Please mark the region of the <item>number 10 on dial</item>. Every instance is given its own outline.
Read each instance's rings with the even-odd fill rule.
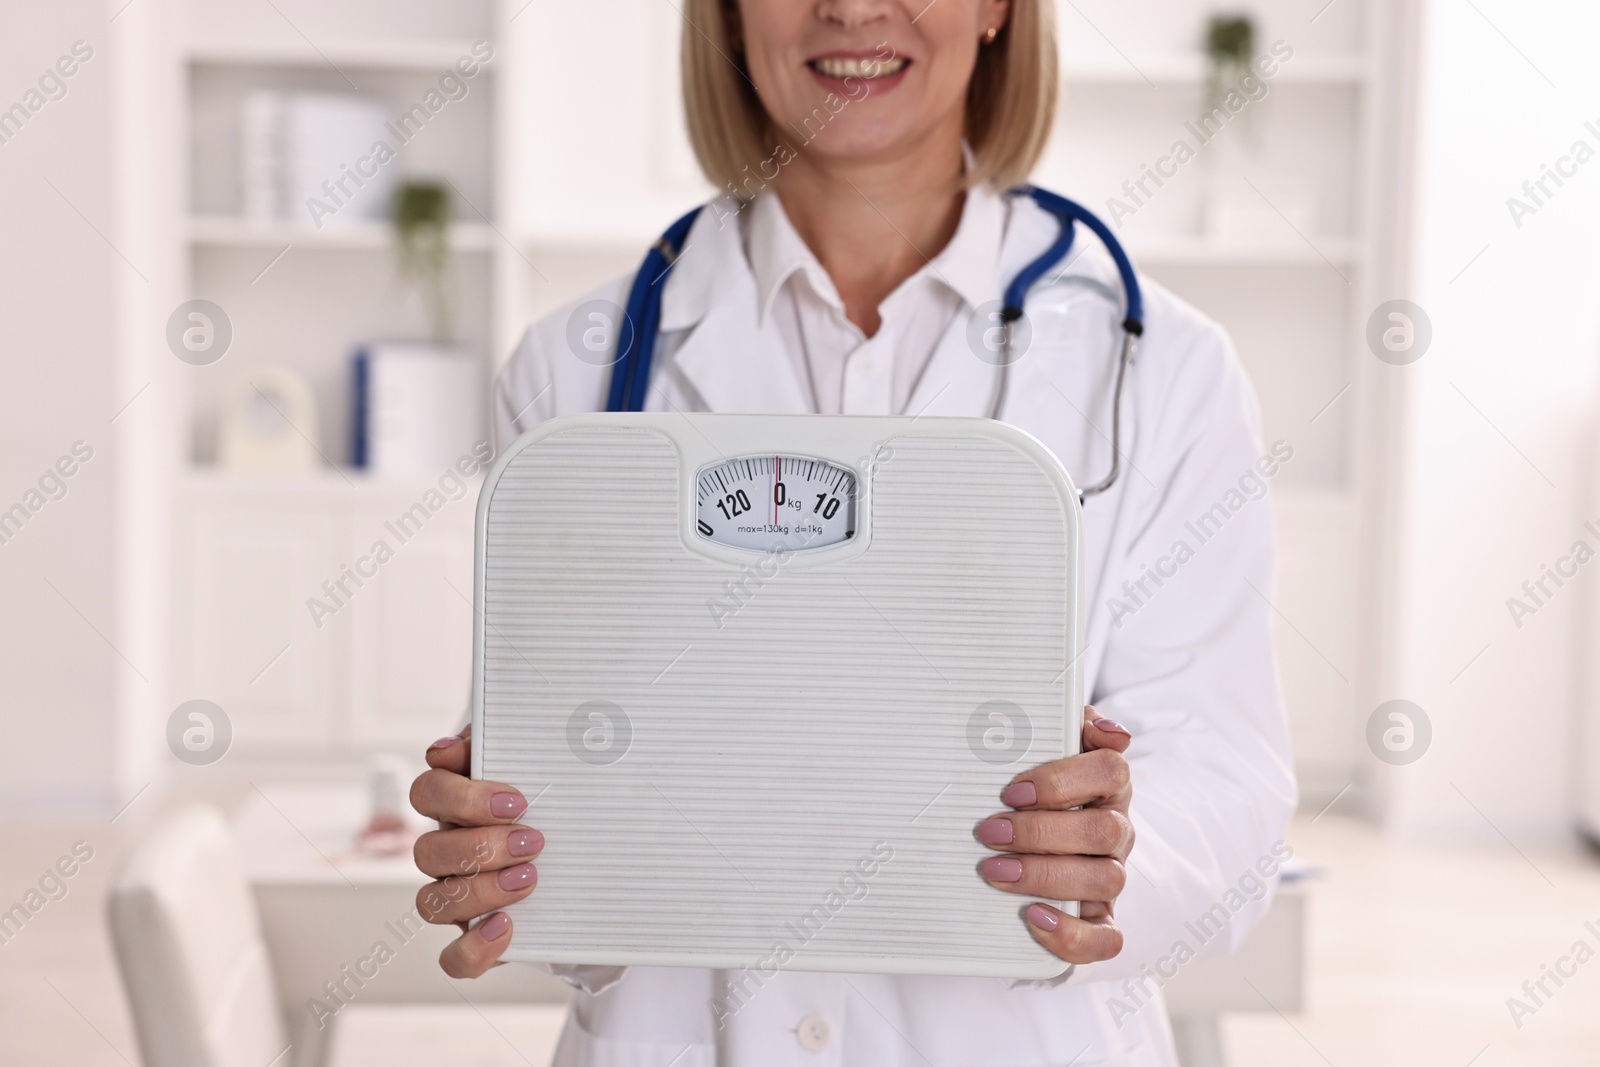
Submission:
[[[729,460],[700,470],[697,480],[697,531],[702,538],[733,547],[765,551],[813,549],[840,543],[854,536],[856,520],[856,477],[850,469],[827,461],[796,455],[770,455]]]

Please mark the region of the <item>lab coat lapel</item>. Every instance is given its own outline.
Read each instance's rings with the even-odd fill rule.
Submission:
[[[663,296],[663,329],[688,331],[671,359],[671,373],[679,374],[713,413],[809,413],[807,389],[799,379],[774,323],[758,323],[755,281],[741,243],[738,223],[708,208],[692,229]]]
[[[777,331],[770,322],[763,327],[756,322],[753,292],[742,296],[730,294],[719,299],[689,333],[673,359],[676,369],[705,402],[709,411],[723,413],[810,413],[806,389],[795,374],[792,362]]]
[[[997,368],[976,355],[968,341],[968,326],[974,312],[964,310],[950,326],[937,347],[911,396],[905,414],[916,416],[985,416],[989,412],[995,386]]]

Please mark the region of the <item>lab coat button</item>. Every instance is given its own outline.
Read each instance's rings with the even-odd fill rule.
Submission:
[[[807,1016],[800,1021],[797,1028],[797,1037],[802,1047],[811,1052],[820,1052],[826,1047],[831,1036],[831,1026],[823,1016],[813,1014]]]

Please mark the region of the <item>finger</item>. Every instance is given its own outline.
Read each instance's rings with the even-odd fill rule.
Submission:
[[[430,745],[425,754],[426,761],[430,767],[450,771],[464,776],[469,774],[471,763],[471,725],[469,724],[460,734],[441,738]]]
[[[526,799],[512,787],[498,783],[471,779],[451,771],[431,768],[413,782],[410,794],[412,806],[424,816],[460,826],[479,826],[512,823],[528,808]]]
[[[487,871],[468,876],[453,876],[424,885],[417,895],[417,911],[425,921],[436,924],[445,924],[472,920],[493,911],[499,910],[528,896],[536,886],[537,872],[533,864],[526,862],[496,871]]]
[[[436,830],[421,835],[414,844],[414,860],[419,870],[434,878],[469,875],[485,870],[497,870],[530,860],[543,850],[545,838],[538,830],[521,826],[502,827],[495,826]]]
[[[1120,860],[1125,860],[1135,842],[1134,828],[1126,813],[1115,808],[1097,807],[1066,811],[1029,811],[1004,813],[990,818],[977,825],[976,836],[980,842],[998,851],[1025,854],[1110,856]]]
[[[1121,861],[1108,857],[1067,856],[1005,855],[989,857],[980,864],[982,876],[994,887],[1012,893],[1058,900],[1113,902],[1124,888],[1127,873]]]
[[[1121,753],[1126,752],[1132,740],[1130,731],[1119,723],[1101,715],[1092,707],[1085,707],[1085,720],[1082,732],[1082,750],[1087,751],[1099,749],[1110,749]]]
[[[1037,808],[1059,810],[1090,804],[1125,804],[1131,793],[1131,778],[1127,762],[1120,752],[1110,749],[1100,749],[1072,756],[1033,768],[1017,776],[1001,793],[1002,802],[1014,808]]]
[[[497,912],[476,927],[469,930],[445,947],[439,958],[441,968],[450,978],[476,978],[500,963],[499,958],[510,943],[511,918],[504,912]]]
[[[1047,904],[1033,903],[1023,910],[1031,933],[1044,947],[1058,957],[1073,964],[1085,964],[1113,958],[1122,950],[1123,936],[1106,905],[1091,901],[1080,906],[1081,917],[1070,916]]]

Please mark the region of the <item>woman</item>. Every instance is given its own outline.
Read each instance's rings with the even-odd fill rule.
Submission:
[[[996,801],[1004,811],[974,828],[994,891],[1083,902],[1080,918],[1035,902],[1019,912],[1036,939],[1074,967],[1050,982],[782,972],[736,1014],[716,1009],[725,978],[715,972],[660,968],[555,967],[578,991],[557,1060],[563,1064],[841,1064],[1174,1065],[1159,986],[1194,955],[1235,946],[1265,908],[1295,794],[1269,641],[1271,538],[1267,508],[1252,502],[1287,450],[1263,453],[1254,398],[1220,329],[1161,289],[1146,282],[1144,342],[1123,398],[1122,477],[1084,507],[1088,636],[1083,754],[1023,772]],[[697,218],[666,286],[648,410],[989,415],[996,357],[982,339],[1005,282],[1055,240],[1059,225],[1028,198],[1001,196],[1037,162],[1054,118],[1055,46],[1049,0],[692,0],[685,9],[684,82],[691,138],[705,171],[728,192]],[[437,741],[412,792],[416,809],[444,825],[417,842],[417,864],[437,882],[419,896],[425,916],[464,929],[440,957],[447,974],[475,977],[497,963],[512,922],[500,908],[533,893],[542,835],[518,822],[528,803],[510,787],[468,779],[470,735]],[[1119,338],[1118,278],[1109,256],[1084,236],[1069,266],[1035,285],[1027,301],[1028,349],[1010,369],[1001,416],[1045,441],[1082,485],[1100,479],[1113,460],[1107,433]],[[532,327],[497,386],[500,446],[548,417],[605,408],[609,368],[577,342],[595,309],[622,305],[630,277]]]

